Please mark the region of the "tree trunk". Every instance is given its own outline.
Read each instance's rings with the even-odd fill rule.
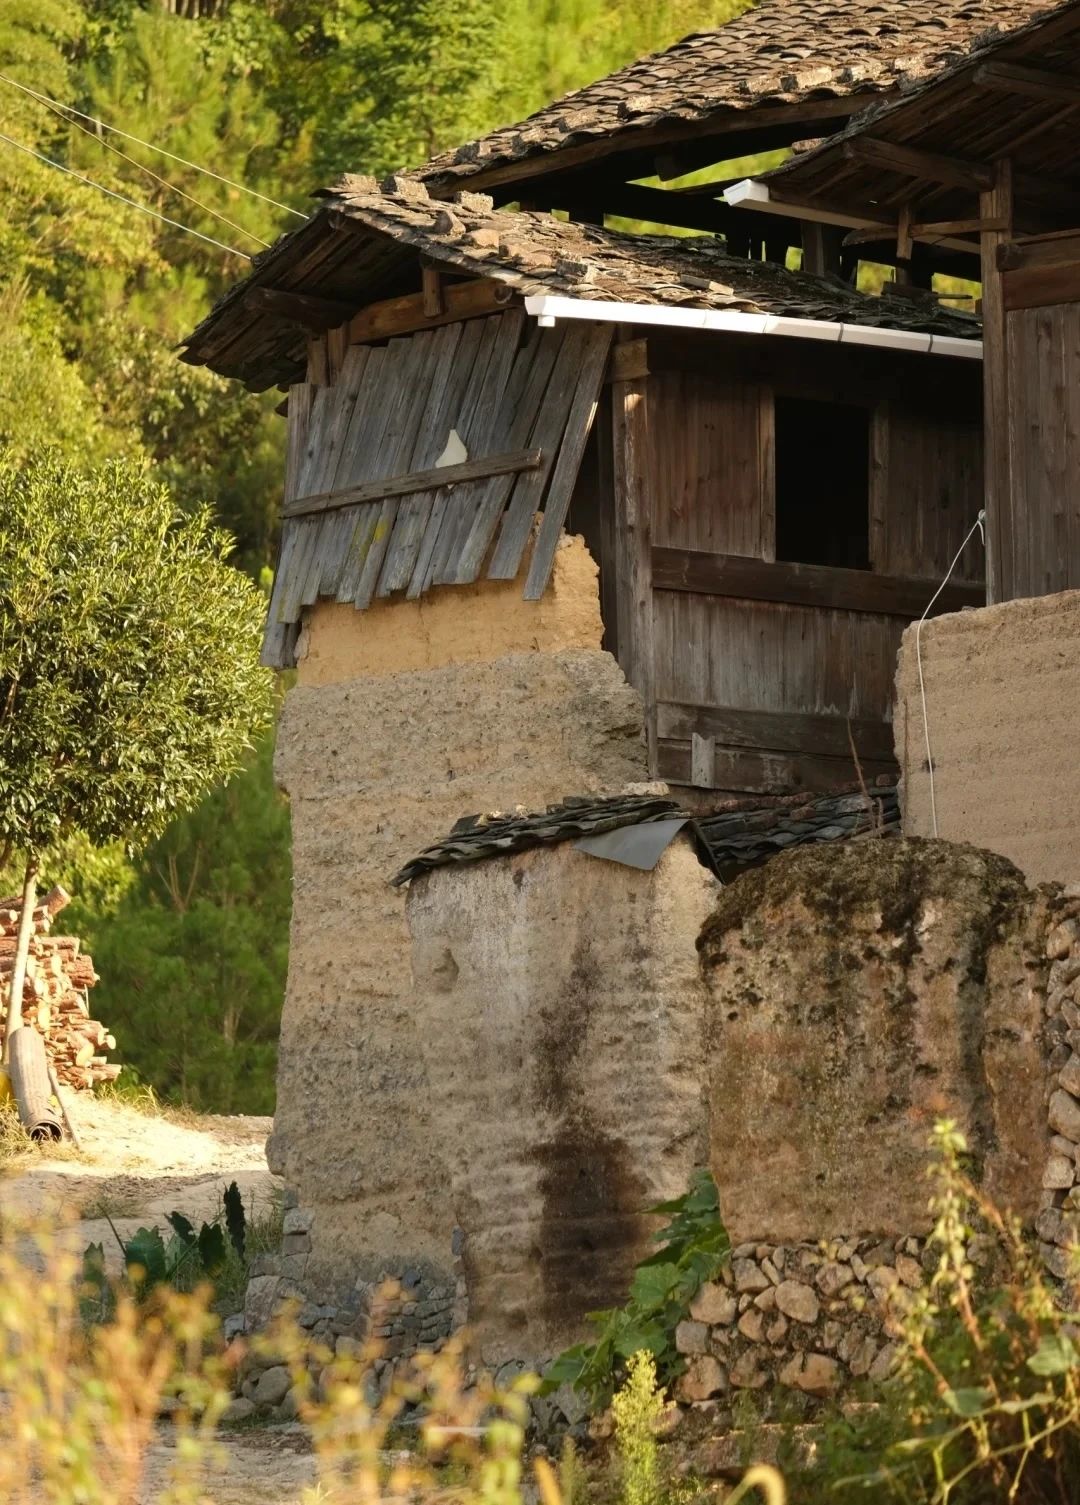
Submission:
[[[23,1026],[22,1008],[30,941],[33,931],[33,916],[37,890],[38,860],[35,854],[27,858],[22,894],[22,906],[11,978],[7,1022],[4,1040],[3,1061],[6,1065],[10,1060],[11,1039],[14,1032]]]

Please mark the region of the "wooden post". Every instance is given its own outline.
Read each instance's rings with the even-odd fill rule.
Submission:
[[[1010,228],[983,231],[981,238],[985,460],[985,499],[987,546],[987,597],[989,604],[1012,598],[1016,593],[1013,566],[1013,508],[1009,422],[1008,359],[1001,273],[997,264],[998,247],[1012,239],[1013,193],[1011,160],[1006,159],[994,164],[994,184],[980,194],[980,218],[1001,223]]]
[[[6,1065],[10,1060],[13,1035],[23,1026],[23,1000],[30,941],[33,931],[33,912],[36,904],[38,861],[36,856],[29,856],[25,865],[21,907],[11,979],[3,1047],[3,1060]]]
[[[896,266],[895,273],[897,285],[910,287],[912,280],[913,240],[911,234],[911,226],[913,222],[912,204],[908,202],[900,206],[899,212],[896,248]]]
[[[640,692],[644,707],[650,775],[657,776],[656,716],[653,683],[653,598],[651,568],[652,500],[648,477],[649,451],[648,436],[647,377],[612,383],[612,419],[617,611],[617,638],[620,664],[630,683]]]

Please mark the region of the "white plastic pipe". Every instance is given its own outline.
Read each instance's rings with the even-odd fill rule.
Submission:
[[[981,360],[983,351],[982,341],[854,324],[762,314],[607,301],[543,294],[525,297],[525,311],[543,327],[553,327],[558,318],[658,326],[698,330],[814,339],[836,344],[858,345]]]

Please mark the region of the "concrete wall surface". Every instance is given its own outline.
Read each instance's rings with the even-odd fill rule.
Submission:
[[[585,1313],[624,1302],[634,1265],[646,1252],[654,1221],[641,1216],[645,1207],[685,1192],[693,1168],[705,1159],[702,1034],[704,991],[694,942],[720,886],[680,835],[649,873],[577,852],[569,842],[500,859],[442,867],[412,883],[407,912],[412,942],[416,1023],[427,1069],[432,1119],[448,1166],[455,1219],[463,1232],[470,1329],[484,1361],[545,1358],[586,1335]]]
[[[429,1089],[417,1030],[404,914],[405,894],[387,882],[400,866],[466,814],[546,804],[572,793],[608,793],[647,776],[640,704],[612,657],[594,650],[510,654],[480,662],[296,688],[288,694],[279,730],[277,774],[292,804],[294,889],[289,975],[281,1031],[276,1118],[267,1153],[312,1217],[304,1283],[313,1289],[421,1261],[448,1270],[453,1219],[447,1176],[429,1110]]]
[[[723,1215],[734,1244],[865,1235],[915,1235],[928,1231],[928,1140],[936,1119],[953,1118],[967,1136],[977,1176],[997,1202],[1030,1221],[1038,1210],[1049,1139],[1046,1111],[1051,1065],[1041,1026],[1047,975],[1047,897],[1028,888],[1019,870],[1000,856],[948,842],[872,839],[832,848],[804,846],[736,879],[723,890],[702,935],[702,958],[710,993],[707,1033],[711,1158]]]
[[[939,617],[922,625],[921,642],[939,835],[990,849],[1012,859],[1033,882],[1055,880],[1067,883],[1080,877],[1080,591],[1068,592]],[[928,836],[934,833],[914,625],[904,633],[897,676],[895,742],[902,775],[902,806],[905,835]]]

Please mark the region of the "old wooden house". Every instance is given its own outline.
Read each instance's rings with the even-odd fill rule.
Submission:
[[[866,297],[839,283],[724,254],[712,239],[624,235],[535,213],[500,214],[480,195],[437,201],[412,179],[347,180],[323,196],[321,214],[275,249],[190,341],[188,357],[256,380],[289,379],[289,450],[281,556],[267,628],[265,662],[290,666],[305,610],[326,598],[366,609],[374,599],[415,599],[435,587],[515,579],[528,555],[524,598],[542,597],[562,530],[580,533],[599,566],[605,644],[645,701],[652,773],[675,783],[730,790],[828,788],[853,776],[850,736],[867,773],[887,773],[892,757],[889,709],[895,656],[903,626],[923,612],[981,502],[979,323],[928,298]],[[980,559],[971,556],[936,605],[939,610],[983,601]],[[306,342],[294,321],[337,322]]]
[[[851,122],[848,129],[729,198],[839,225],[903,262],[945,237],[967,239],[978,258],[985,334],[986,501],[990,601],[1036,596],[1080,585],[1080,407],[1080,349],[1075,328],[1080,292],[1080,165],[1076,149],[1077,109],[1080,104],[1080,7],[1066,3],[1042,8],[1036,20],[1010,36],[988,40],[923,88]]]
[[[822,219],[906,262],[918,245],[957,235],[978,249],[984,331],[986,553],[989,608],[936,623],[902,656],[897,698],[906,830],[970,841],[1008,855],[1035,878],[1074,881],[1080,866],[1080,784],[1075,775],[1076,708],[1080,686],[1080,161],[1076,149],[1080,101],[1080,4],[1068,2],[1047,7],[1023,29],[981,42],[961,61],[908,95],[854,120],[841,133],[759,181],[733,189],[731,199]]]
[[[978,275],[978,244],[964,227],[870,250],[901,273],[887,296],[865,296],[852,283],[861,251],[848,222],[779,202],[727,203],[725,161],[844,129],[861,110],[964,58],[983,32],[1020,28],[1038,7],[1034,0],[764,0],[737,20],[614,75],[524,122],[381,184],[354,176],[326,192],[309,220],[269,249],[187,340],[184,357],[258,390],[282,389],[289,437],[280,553],[263,654],[268,665],[299,667],[279,732],[277,771],[293,797],[294,915],[271,1161],[299,1195],[288,1221],[285,1276],[313,1294],[408,1263],[439,1293],[452,1287],[452,1206],[417,1030],[404,903],[387,879],[465,813],[538,807],[569,794],[608,795],[657,775],[705,804],[728,794],[820,790],[895,773],[891,711],[896,648],[913,619],[986,601],[981,552],[970,546],[934,598],[984,499],[981,323],[941,303],[930,285],[938,272]],[[615,216],[696,235],[620,231]],[[679,185],[679,177],[708,165],[719,170],[706,186]],[[577,972],[590,970],[586,922]]]

